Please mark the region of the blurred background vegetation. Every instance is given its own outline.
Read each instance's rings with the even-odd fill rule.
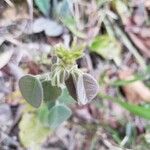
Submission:
[[[150,0],[23,0],[1,0],[0,3],[0,103],[0,150],[21,150],[25,149],[42,150],[123,150],[150,150],[150,65]],[[73,113],[69,119],[63,123],[55,130],[48,128],[44,126],[44,117],[38,115],[37,110],[26,104],[20,93],[18,86],[18,80],[26,73],[36,75],[50,71],[52,62],[53,48],[56,44],[63,43],[66,47],[70,47],[75,38],[78,46],[85,45],[84,52],[84,56],[77,61],[79,68],[86,72],[91,74],[98,81],[100,88],[99,95],[88,105],[80,106],[73,102],[71,97],[69,97],[66,90],[59,99],[64,103],[69,105]],[[47,110],[43,107],[40,111],[44,114]]]

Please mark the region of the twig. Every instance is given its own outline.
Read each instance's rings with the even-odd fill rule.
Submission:
[[[28,5],[29,9],[30,20],[33,20],[33,0],[27,0]]]
[[[125,45],[128,49],[133,55],[136,59],[137,63],[141,66],[142,69],[146,69],[146,64],[143,58],[139,53],[138,51],[133,45],[130,40],[124,32],[119,26],[118,24],[117,26],[117,23],[111,20],[111,22],[112,25],[115,33],[116,33],[118,37],[124,45],[124,47]],[[110,22],[110,20],[108,18],[110,17],[108,16],[109,17],[105,19],[108,19],[108,22]]]
[[[10,1],[12,0],[5,0],[5,1],[10,7],[14,7],[14,4]]]

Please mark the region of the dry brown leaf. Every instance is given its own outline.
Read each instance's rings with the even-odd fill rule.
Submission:
[[[136,81],[134,82],[133,82],[122,87],[123,90],[126,97],[127,97],[128,101],[129,101],[136,104],[140,103],[144,101],[145,102],[150,102],[150,89],[141,81]],[[130,80],[134,78],[134,77],[131,70],[129,69],[121,71],[120,70],[119,75],[120,79],[125,80]]]
[[[136,35],[132,33],[129,33],[130,38],[131,38],[134,43],[139,49],[140,51],[141,49],[141,52],[146,56],[144,57],[150,58],[150,50],[148,46],[146,45],[145,40],[147,39],[143,38],[143,39]],[[149,41],[150,43],[150,40]]]
[[[130,21],[129,24],[126,25],[126,31],[130,33],[131,32],[140,36],[142,37],[140,38],[150,38],[150,27],[145,27],[147,26],[141,27],[139,27],[135,25],[131,24],[130,25]]]

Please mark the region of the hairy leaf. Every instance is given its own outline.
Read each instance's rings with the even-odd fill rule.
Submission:
[[[76,86],[77,94],[79,103],[83,104],[84,105],[88,103],[97,95],[99,88],[97,81],[90,75],[86,73],[84,73],[83,76],[79,76]]]
[[[78,103],[84,105],[88,103],[97,95],[99,87],[97,81],[90,75],[86,73],[82,74],[84,75],[80,75],[76,77],[72,75],[70,75],[70,76],[66,81],[66,85],[68,90],[70,94],[74,99],[78,101]]]
[[[71,74],[68,79],[67,79],[65,83],[70,95],[76,100],[77,100],[76,86],[75,82],[74,84],[75,80],[74,82],[73,78]]]
[[[22,95],[28,103],[32,105],[34,107],[39,107],[41,105],[43,97],[43,92],[42,85],[38,79],[35,79],[37,78],[31,75],[25,75],[27,76],[23,76],[19,81],[19,87]]]
[[[60,96],[62,92],[61,88],[56,86],[52,86],[51,81],[44,81],[42,84],[43,88],[43,92],[44,96],[43,100],[46,102],[50,101],[54,101]]]

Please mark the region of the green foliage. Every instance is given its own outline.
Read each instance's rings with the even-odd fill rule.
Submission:
[[[51,70],[51,83],[53,86],[62,87],[64,86],[65,79],[66,79],[68,74],[68,70],[63,67],[64,65],[57,64],[53,66]]]
[[[148,108],[144,108],[146,107],[136,105],[121,101],[117,101],[118,104],[121,105],[121,106],[129,111],[134,114],[144,118],[146,119],[150,119],[150,109]]]
[[[20,90],[23,96],[27,101],[30,104],[34,107],[39,107],[41,105],[43,97],[43,93],[42,86],[41,82],[35,77],[31,75],[26,75],[24,76],[20,79],[19,84]]]
[[[85,38],[85,34],[77,30],[76,23],[75,19],[72,17],[68,16],[66,17],[62,17],[61,20],[66,27],[68,27],[69,30],[76,36],[81,38]]]
[[[77,59],[81,58],[83,55],[83,47],[76,46],[72,46],[71,49],[66,48],[62,45],[60,45],[55,48],[55,49],[57,57],[61,59],[65,66],[66,65],[73,65]]]
[[[51,129],[49,128],[44,127],[39,121],[37,117],[34,113],[24,113],[20,122],[19,127],[20,131],[19,133],[19,137],[21,141],[21,142],[25,147],[29,148],[33,149],[32,148],[37,150],[38,148],[39,150],[40,145],[46,138],[51,132]]]
[[[58,99],[57,98],[61,95],[62,91],[62,89],[61,88],[56,86],[52,86],[51,81],[50,80],[42,82],[43,92],[43,96],[44,94],[43,100],[46,102],[50,101],[54,101]]]
[[[116,96],[116,98],[106,95],[99,94],[100,97],[104,99],[112,100],[113,102],[117,103],[121,106],[126,109],[130,112],[138,116],[142,117],[146,119],[150,119],[150,108],[145,108],[147,107],[140,106],[126,102],[121,98],[117,98]]]
[[[68,119],[71,115],[72,114],[70,109],[66,106],[62,104],[56,104],[55,106],[51,108],[49,113],[48,118],[49,126],[52,128],[56,128],[63,122]]]
[[[46,16],[50,15],[49,14],[50,8],[50,0],[34,0],[34,1],[36,5],[42,13]]]
[[[92,52],[94,52],[102,56],[103,58],[111,60],[114,60],[117,65],[120,65],[121,61],[121,55],[120,57],[121,52],[121,48],[119,43],[114,39],[113,39],[106,34],[107,35],[98,36],[94,39],[90,46],[91,53]]]
[[[79,32],[76,26],[76,22],[74,17],[73,14],[73,9],[72,11],[73,5],[72,7],[73,3],[72,5],[73,2],[69,0],[63,0],[57,4],[56,9],[56,14],[57,16],[62,22],[72,33],[78,37],[83,38],[85,38],[85,34],[84,34],[81,32]]]
[[[79,47],[73,45],[70,50],[63,47],[58,47],[55,49],[57,60],[56,62],[52,64],[50,73],[39,75],[34,76],[30,75],[26,75],[20,79],[19,84],[20,90],[22,94],[26,101],[34,107],[39,109],[35,109],[31,108],[27,109],[23,116],[22,120],[20,123],[20,138],[23,144],[27,147],[35,146],[35,143],[32,141],[36,141],[38,145],[44,138],[48,133],[49,129],[54,129],[61,125],[65,121],[70,117],[72,113],[70,108],[66,106],[75,102],[66,89],[70,90],[68,85],[72,84],[72,82],[68,83],[67,80],[70,75],[74,76],[75,89],[72,92],[76,93],[77,95],[75,100],[80,104],[86,104],[90,102],[94,98],[98,92],[98,85],[95,79],[91,75],[83,73],[81,70],[79,70],[75,62],[79,58],[83,55],[83,49]],[[28,137],[27,139],[28,133],[31,134],[29,139]],[[31,114],[28,112],[32,112]]]
[[[50,2],[51,0],[34,0],[35,3],[38,8],[45,16],[49,16],[50,9],[52,12],[51,16],[55,17],[61,21],[74,35],[81,38],[85,38],[85,34],[81,33],[83,32],[78,31],[76,24],[76,21],[73,14],[73,2],[69,0],[64,0],[60,1],[52,0],[53,2],[53,4],[51,7]],[[54,33],[51,30],[50,35],[51,33],[51,32]],[[47,30],[48,31],[49,31],[48,27]]]
[[[26,105],[26,107],[21,120],[19,124],[19,130],[20,128],[19,137],[20,139],[22,144],[27,148],[29,148],[40,149],[40,145],[53,130],[59,126],[70,117],[72,113],[71,112],[70,108],[69,108],[65,105],[64,101],[60,101],[63,99],[61,98],[68,98],[67,99],[69,102],[72,98],[68,95],[65,96],[67,97],[64,97],[64,94],[61,94],[59,102],[51,101],[44,103],[37,109],[29,106],[31,105]],[[67,92],[65,89],[65,94],[66,92]]]
[[[53,101],[50,106],[50,103],[48,106],[44,104],[39,108],[37,112],[37,116],[39,120],[42,124],[43,126],[49,128],[48,118],[49,112],[49,108],[48,107],[49,105],[51,109],[55,104]]]
[[[44,101],[45,102],[56,101],[57,99],[61,94],[62,88],[66,87],[65,86],[65,82],[67,79],[70,73],[76,74],[81,73],[82,75],[82,73],[77,67],[75,64],[76,59],[80,58],[83,54],[83,49],[75,46],[71,46],[73,47],[70,49],[66,49],[63,47],[57,47],[55,51],[56,51],[56,55],[58,59],[59,58],[57,62],[54,64],[52,66],[51,72],[47,74],[43,75],[31,76],[33,75],[27,75],[21,78],[19,82],[19,84],[20,90],[23,96],[31,105],[35,107],[39,107],[41,104],[43,99]]]
[[[58,99],[59,102],[67,105],[74,104],[76,101],[70,96],[68,91],[66,87],[64,90],[63,88],[63,91],[61,95]]]
[[[72,114],[70,109],[65,105],[60,103],[61,104],[56,104],[51,107],[50,109],[45,105],[41,107],[38,111],[38,117],[39,119],[45,127],[51,128],[54,129],[61,125],[61,123],[67,120],[71,115]]]
[[[57,45],[55,48],[55,53],[58,59],[57,58],[57,63],[53,64],[51,71],[51,81],[53,86],[57,86],[60,87],[65,86],[65,82],[71,73],[77,74],[81,72],[78,68],[76,64],[76,60],[82,57],[83,55],[83,47],[76,46],[74,45],[69,49],[61,45]]]

